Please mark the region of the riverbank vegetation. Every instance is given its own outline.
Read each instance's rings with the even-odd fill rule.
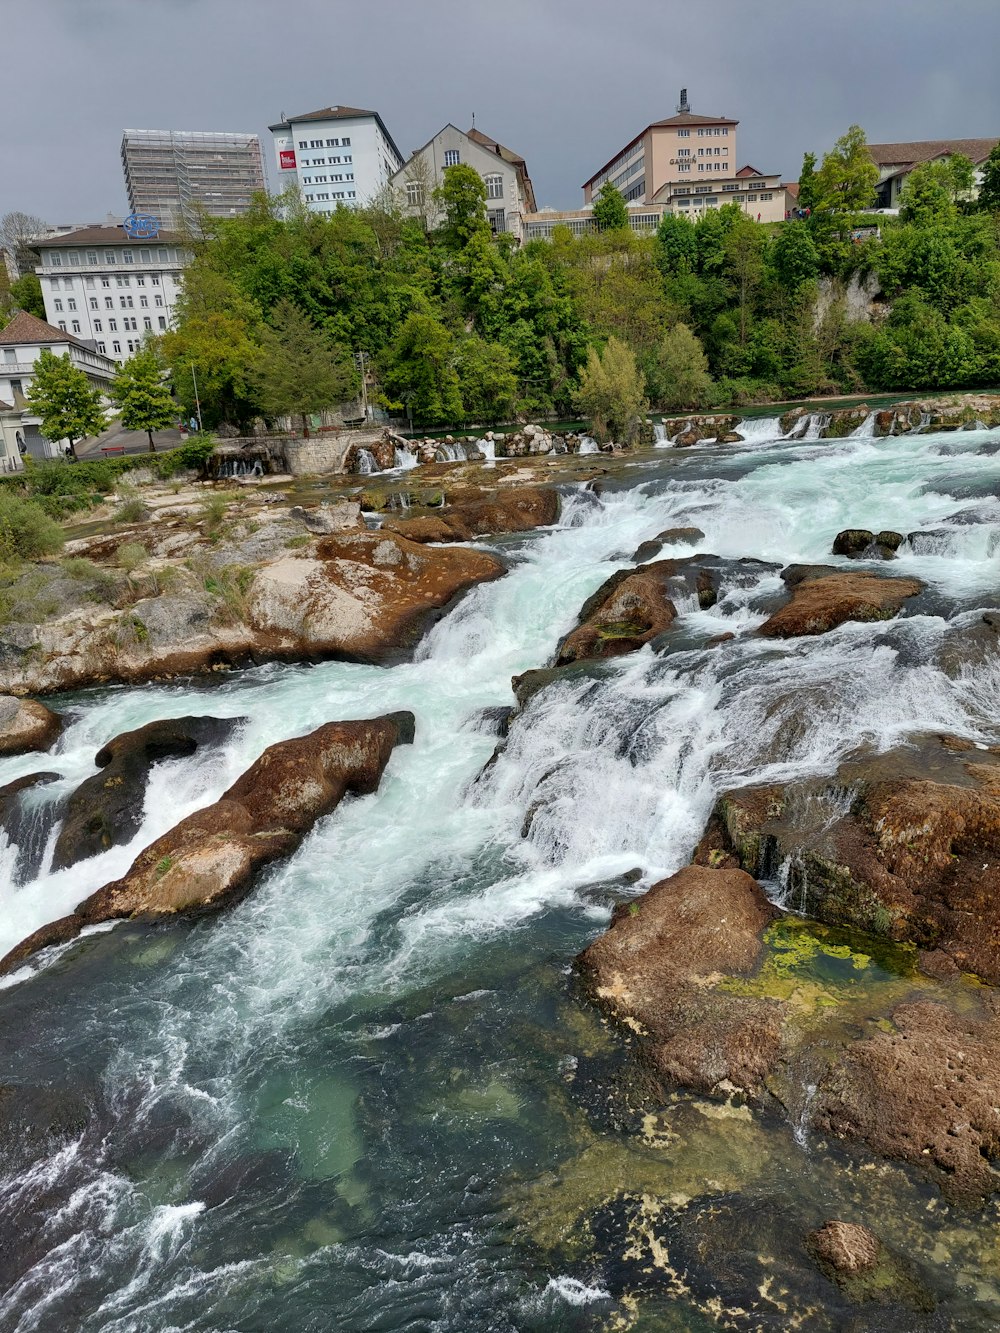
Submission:
[[[802,173],[800,204],[808,217],[762,226],[732,204],[708,211],[696,221],[666,215],[657,233],[641,237],[620,224],[624,212],[605,196],[599,210],[605,229],[577,237],[558,227],[551,240],[516,246],[510,235],[490,235],[483,182],[467,165],[449,168],[437,199],[445,221],[431,232],[390,203],[318,217],[293,197],[259,200],[246,216],[213,222],[206,238],[195,242],[175,329],[161,340],[180,397],[193,396],[191,367],[195,365],[203,410],[210,421],[244,426],[276,405],[269,363],[284,358],[291,305],[302,317],[293,334],[337,349],[335,381],[344,389],[353,383],[351,353],[363,352],[380,400],[420,425],[455,425],[576,412],[587,359],[616,340],[632,353],[639,376],[631,392],[661,410],[732,405],[828,394],[982,387],[1000,380],[1000,222],[989,169],[981,208],[971,200],[972,167],[964,158],[921,166],[910,177],[899,218],[856,213],[873,200],[877,175],[855,126],[817,166],[809,154]],[[315,404],[288,402],[285,411],[315,411]]]

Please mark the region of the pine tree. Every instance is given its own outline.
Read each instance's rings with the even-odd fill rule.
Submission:
[[[356,374],[347,353],[323,330],[317,328],[309,317],[288,300],[284,298],[274,306],[270,326],[263,329],[261,335],[261,349],[255,368],[255,375],[262,411],[267,416],[301,416],[304,434],[308,434],[308,415],[321,412],[346,399],[357,387]]]
[[[150,452],[156,452],[152,432],[172,425],[177,417],[177,408],[167,385],[164,381],[158,359],[151,348],[145,348],[120,367],[110,388],[110,396],[121,413],[122,426],[127,430],[143,430],[147,433]]]
[[[68,440],[70,453],[76,458],[75,441],[102,432],[107,423],[99,391],[92,387],[85,373],[72,365],[69,353],[57,357],[47,348],[43,348],[34,368],[33,379],[26,396],[33,409],[41,418],[41,431],[50,441]]]

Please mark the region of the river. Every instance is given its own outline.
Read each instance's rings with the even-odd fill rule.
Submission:
[[[863,1171],[829,1145],[811,1145],[807,1128],[722,1119],[692,1097],[675,1099],[669,1148],[595,1108],[599,1075],[627,1058],[574,981],[571,960],[607,923],[612,903],[685,865],[719,791],[736,783],[830,772],[859,743],[887,749],[914,732],[938,729],[984,743],[1000,743],[999,663],[947,677],[934,663],[942,634],[996,604],[1000,468],[997,432],[784,442],[771,421],[742,445],[659,450],[618,468],[599,491],[568,489],[558,527],[492,543],[512,563],[508,577],[467,594],[425,637],[413,661],[387,669],[343,663],[256,668],[213,683],[91,690],[55,701],[71,720],[52,755],[0,759],[0,784],[45,767],[61,779],[38,793],[42,845],[28,867],[0,833],[0,953],[125,870],[139,849],[222,792],[268,745],[331,721],[409,709],[416,715],[416,743],[395,750],[377,794],[345,803],[231,912],[157,930],[121,925],[32,962],[0,989],[1,1080],[69,1088],[91,1108],[85,1123],[31,1165],[0,1158],[4,1333],[373,1330],[493,1331],[716,1327],[700,1297],[648,1291],[634,1309],[585,1221],[618,1188],[723,1189],[765,1216],[777,1200],[814,1224],[838,1205],[863,1221],[866,1213],[940,1277],[941,1327],[995,1328],[1000,1320],[1000,1263],[990,1237],[997,1209],[966,1217],[940,1205],[934,1189],[893,1166]],[[510,676],[547,663],[587,597],[659,530],[693,525],[706,534],[696,545],[728,563],[720,601],[707,611],[686,603],[668,644],[572,674],[533,698],[493,765],[479,777],[497,743],[481,713],[512,702]],[[155,768],[136,840],[66,871],[52,872],[45,806],[94,772],[93,752],[111,736],[157,718],[191,713],[245,718],[227,745]],[[891,566],[928,584],[893,623],[845,625],[821,638],[776,643],[751,636],[781,589],[778,569],[791,562],[844,563],[829,554],[833,536],[844,527],[934,532]],[[879,1313],[850,1326],[904,1329]],[[706,638],[729,631],[734,641],[706,650]],[[844,1327],[815,1315],[810,1328]]]

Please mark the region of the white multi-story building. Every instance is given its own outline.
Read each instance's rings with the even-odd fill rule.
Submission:
[[[311,211],[330,215],[338,206],[359,207],[368,203],[387,187],[392,176],[402,166],[403,158],[377,112],[344,106],[333,106],[298,116],[284,117],[271,127],[280,191],[296,184]]]
[[[524,158],[475,128],[465,133],[449,123],[411,157],[393,176],[392,185],[401,207],[412,216],[421,217],[427,226],[437,226],[443,219],[443,212],[434,201],[434,190],[442,184],[446,167],[464,164],[471,166],[482,176],[486,187],[488,219],[494,234],[509,232],[521,239],[523,232],[523,220],[526,214],[534,213],[536,206],[533,189]]]
[[[85,342],[93,342],[97,351],[121,362],[141,347],[145,335],[163,333],[170,327],[184,267],[189,256],[177,236],[145,226],[131,236],[126,226],[98,226],[34,241],[41,262],[35,270],[40,279],[47,320],[53,326]]]
[[[21,466],[21,457],[25,452],[40,459],[62,454],[62,442],[48,440],[41,435],[40,420],[27,401],[38,360],[45,348],[57,356],[69,355],[71,364],[85,374],[93,387],[97,388],[108,402],[108,389],[117,369],[117,362],[111,357],[83,344],[80,340],[24,311],[19,311],[0,334],[0,470],[11,471]]]

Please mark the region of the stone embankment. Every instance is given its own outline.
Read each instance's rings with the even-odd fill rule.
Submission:
[[[247,894],[263,867],[295,850],[319,818],[331,812],[348,793],[363,795],[375,792],[395,745],[412,742],[415,722],[410,713],[398,713],[364,721],[331,722],[305,736],[273,745],[213,804],[189,816],[144,850],[123,877],[92,894],[70,915],[41,928],[0,960],[0,973],[14,969],[40,949],[74,939],[87,927],[121,918],[149,922],[220,908]]]

